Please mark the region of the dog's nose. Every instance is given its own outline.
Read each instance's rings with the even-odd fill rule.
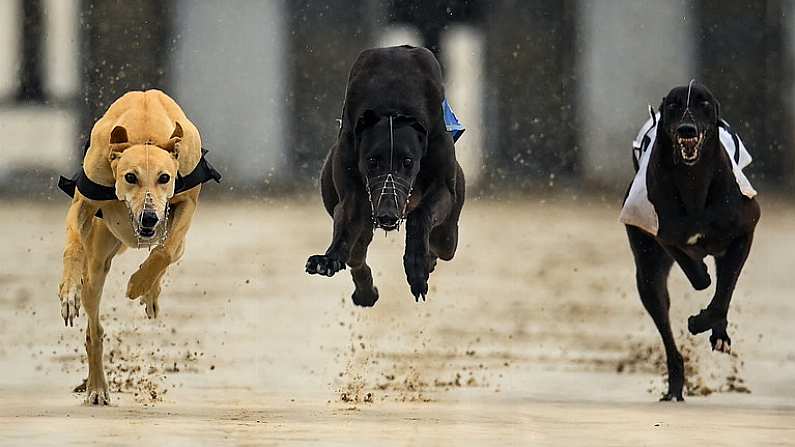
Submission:
[[[157,215],[154,211],[144,210],[142,215],[141,222],[141,226],[147,228],[152,228],[158,223],[158,219]]]
[[[698,136],[698,130],[696,126],[692,124],[685,123],[680,125],[677,129],[677,133],[679,137],[684,138],[693,138]]]
[[[398,221],[398,217],[390,215],[377,215],[376,218],[378,225],[387,228],[392,228],[397,226]]]

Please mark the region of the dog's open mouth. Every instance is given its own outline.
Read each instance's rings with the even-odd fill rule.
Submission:
[[[159,225],[156,225],[152,227],[143,226],[140,221],[140,219],[132,219],[133,227],[136,236],[139,240],[143,241],[147,241],[151,240],[155,238],[157,234],[157,229]]]
[[[137,217],[134,212],[128,207],[129,215],[131,224],[136,237],[140,243],[145,243],[150,244],[156,239],[164,240],[166,237],[169,208],[167,204],[165,212],[165,218],[160,219],[151,217],[156,214],[145,208]]]
[[[143,240],[148,240],[154,238],[156,234],[156,232],[155,228],[139,228],[137,232],[137,236]]]
[[[376,223],[377,227],[387,232],[397,230],[399,229],[402,219],[393,223],[389,222],[390,223],[384,223],[376,221]]]
[[[680,150],[683,161],[688,164],[696,162],[699,156],[700,150],[704,140],[704,135],[702,131],[697,136],[689,138],[677,137],[677,144]]]

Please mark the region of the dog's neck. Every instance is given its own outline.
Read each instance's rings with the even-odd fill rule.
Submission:
[[[677,192],[682,206],[687,214],[695,214],[703,210],[707,205],[712,184],[719,177],[718,172],[723,170],[720,144],[717,129],[707,136],[702,148],[701,156],[695,164],[689,165],[675,158],[674,151],[679,149],[674,148],[673,143],[666,134],[661,140],[663,150],[657,151],[658,162],[664,167],[664,172],[669,173],[673,185]]]

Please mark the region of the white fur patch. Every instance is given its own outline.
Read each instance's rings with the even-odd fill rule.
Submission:
[[[690,245],[695,245],[703,236],[703,234],[699,233],[697,233],[693,235],[687,240],[687,244]]]

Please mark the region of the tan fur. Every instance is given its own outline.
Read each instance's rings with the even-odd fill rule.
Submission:
[[[174,183],[178,172],[185,176],[194,169],[201,157],[201,140],[198,131],[175,102],[160,90],[150,90],[145,92],[129,92],[114,102],[92,129],[90,147],[84,159],[84,169],[90,180],[103,185],[116,187],[118,201],[93,201],[76,192],[66,218],[66,236],[63,277],[59,290],[62,317],[67,324],[73,325],[82,303],[88,318],[86,341],[89,369],[87,388],[87,403],[101,405],[109,403],[108,390],[102,363],[103,328],[99,320],[99,307],[103,285],[113,257],[127,247],[138,248],[139,236],[131,218],[139,219],[144,208],[155,212],[162,223],[168,202],[174,213],[168,220],[166,241],[151,250],[147,258],[129,280],[127,294],[130,299],[140,299],[149,318],[156,318],[159,312],[160,282],[168,267],[182,256],[185,238],[195,212],[201,185],[174,196]],[[124,179],[129,173],[136,175],[134,184]],[[164,184],[158,180],[166,173],[170,179]],[[103,219],[94,217],[97,210],[102,210]]]

